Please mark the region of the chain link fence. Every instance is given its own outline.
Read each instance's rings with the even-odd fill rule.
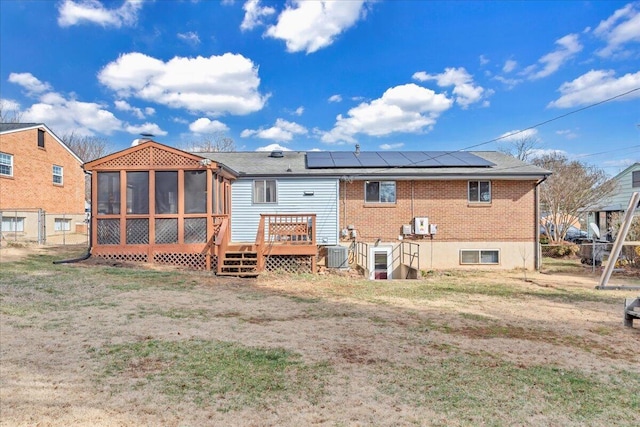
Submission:
[[[4,245],[12,242],[45,244],[54,245],[68,245],[89,244],[89,227],[88,214],[84,212],[79,213],[67,212],[58,213],[54,212],[47,212],[42,209],[14,209],[14,210],[0,210],[0,243]]]

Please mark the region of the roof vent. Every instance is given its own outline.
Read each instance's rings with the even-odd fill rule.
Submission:
[[[273,152],[272,150],[269,156],[269,157],[276,158],[280,158],[284,157],[283,151],[281,150],[274,150]]]

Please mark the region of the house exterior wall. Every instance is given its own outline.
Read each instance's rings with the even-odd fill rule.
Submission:
[[[633,192],[637,192],[640,191],[639,187],[633,188],[632,185],[632,176],[634,171],[636,172],[640,171],[640,163],[637,163],[626,170],[615,178],[618,182],[618,188],[615,194],[611,196],[610,200],[606,205],[619,205],[624,211],[628,206]]]
[[[396,203],[364,203],[364,181],[341,182],[340,228],[355,228],[358,241],[374,242],[380,239],[380,244],[399,242],[399,237],[402,233],[402,226],[411,224],[414,217],[427,217],[430,224],[437,224],[437,234],[430,236],[403,236],[407,240],[420,244],[420,269],[460,268],[460,249],[476,249],[499,250],[500,262],[496,265],[482,265],[482,267],[508,269],[525,267],[535,269],[536,232],[535,203],[535,181],[491,180],[491,203],[469,203],[467,199],[468,180],[425,180],[421,181],[396,181]],[[342,239],[344,245],[349,239]]]
[[[84,213],[85,207],[85,184],[84,173],[78,160],[46,130],[44,134],[44,148],[38,147],[38,129],[34,128],[7,133],[0,135],[0,152],[13,155],[13,177],[0,176],[0,209],[43,209],[48,212]],[[63,170],[63,181],[61,185],[53,183],[53,165],[61,166]]]
[[[276,214],[301,213],[316,214],[316,237],[319,245],[335,245],[338,240],[338,213],[337,209],[338,191],[338,180],[331,178],[267,178],[277,180],[277,203],[269,203],[253,204],[253,178],[242,178],[232,183],[232,206],[231,225],[232,233],[231,238],[233,242],[255,242],[256,235],[260,220],[260,214]],[[313,195],[305,195],[304,192],[313,192]]]

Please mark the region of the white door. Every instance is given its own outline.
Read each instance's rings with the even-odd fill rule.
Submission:
[[[392,279],[392,247],[383,247],[379,246],[377,247],[370,247],[369,256],[369,280],[388,280]]]

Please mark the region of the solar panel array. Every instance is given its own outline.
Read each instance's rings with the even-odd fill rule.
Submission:
[[[458,151],[454,152],[440,151],[416,151],[396,152],[388,151],[376,152],[372,151],[360,152],[336,151],[332,152],[306,152],[307,168],[431,168],[454,167],[489,167],[496,165],[470,152]]]

